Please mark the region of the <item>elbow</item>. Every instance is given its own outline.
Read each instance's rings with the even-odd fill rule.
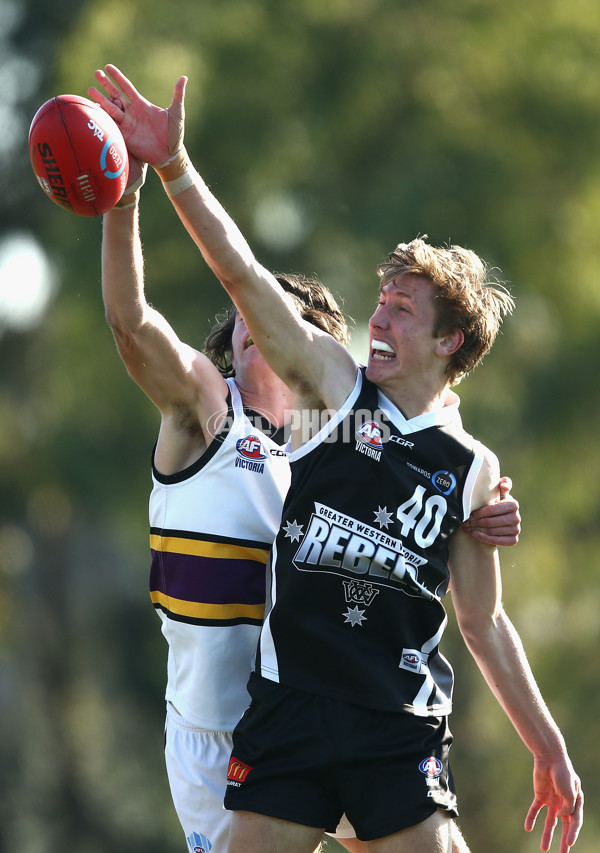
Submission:
[[[112,332],[121,354],[125,357],[126,353],[134,353],[138,347],[137,340],[139,330],[142,324],[134,321],[107,306],[105,308],[105,319]]]
[[[265,279],[265,270],[252,255],[244,256],[236,252],[226,258],[226,262],[215,263],[211,264],[213,271],[223,287],[233,300],[244,295],[256,290],[257,284]]]
[[[489,610],[473,608],[468,614],[462,614],[458,621],[461,634],[471,654],[478,662],[493,659],[506,642],[506,638],[511,632],[510,623],[501,604],[497,604],[495,608]]]
[[[119,337],[131,335],[130,325],[122,314],[109,305],[105,305],[105,319],[107,323],[114,335]]]
[[[109,305],[105,303],[105,319],[107,323],[113,332],[118,329],[121,325],[121,321],[118,313]]]
[[[460,632],[465,643],[470,652],[476,657],[483,653],[484,645],[483,639],[485,635],[483,627],[472,622],[460,623]]]
[[[493,639],[497,630],[498,625],[496,616],[488,613],[471,613],[459,619],[459,626],[461,634],[468,648],[474,657],[485,656],[486,650],[493,643]]]

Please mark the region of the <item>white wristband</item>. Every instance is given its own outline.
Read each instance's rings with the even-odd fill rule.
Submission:
[[[141,164],[142,168],[141,174],[132,184],[128,186],[124,192],[124,195],[128,195],[137,191],[144,185],[148,168],[147,163]]]
[[[120,210],[122,210],[134,207],[138,204],[139,200],[139,190],[134,192],[125,194],[120,201],[116,203],[114,207]],[[127,201],[127,203],[123,203],[126,199],[132,199],[131,201]]]
[[[158,170],[162,169],[173,163],[183,152],[185,155],[185,150],[183,144],[177,151],[166,160],[160,164],[155,168]]]
[[[190,168],[176,179],[170,181],[162,182],[166,192],[169,197],[174,197],[195,184],[198,177],[198,174],[194,168],[190,166]]]

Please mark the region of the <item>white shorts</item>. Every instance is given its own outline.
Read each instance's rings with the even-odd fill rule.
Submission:
[[[211,731],[199,728],[188,722],[168,702],[165,731],[165,756],[167,772],[174,806],[186,838],[189,853],[226,853],[231,815],[224,809],[223,802],[226,785],[227,770],[232,747],[232,732]]]
[[[195,726],[183,718],[171,704],[167,702],[167,710],[165,730],[165,761],[173,803],[186,838],[189,853],[226,853],[232,812],[225,809],[223,804],[226,787],[228,765],[232,749],[232,733],[206,730]],[[354,830],[344,815],[333,837],[344,838],[356,837]]]

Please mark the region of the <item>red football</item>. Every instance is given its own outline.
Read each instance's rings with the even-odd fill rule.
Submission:
[[[122,196],[128,182],[128,157],[125,143],[118,126],[108,114],[92,101],[76,95],[58,95],[42,105],[33,118],[29,133],[29,155],[34,172],[42,188],[51,200],[63,208],[82,216],[96,216],[110,210]]]

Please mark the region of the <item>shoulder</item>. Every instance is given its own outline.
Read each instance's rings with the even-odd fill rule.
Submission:
[[[220,430],[227,415],[231,387],[213,363],[202,353],[187,346],[185,360],[187,380],[179,385],[173,384],[168,400],[161,408],[161,425],[156,450],[156,464],[161,473],[169,475],[181,471],[200,458]]]
[[[472,508],[477,509],[487,504],[491,501],[499,497],[499,491],[498,486],[500,478],[500,467],[498,458],[493,452],[479,441],[475,441],[474,446],[475,452],[481,460],[479,471],[475,480],[473,491]]]
[[[313,336],[311,346],[312,350],[311,357],[314,361],[304,364],[290,382],[300,406],[304,408],[318,408],[335,412],[342,407],[355,388],[359,366],[345,346],[326,333],[316,330],[317,334]]]
[[[203,353],[196,349],[188,345],[184,345],[184,349],[185,355],[184,359],[185,365],[189,372],[189,381],[196,391],[201,394],[214,389],[214,391],[222,396],[226,396],[228,392],[228,383],[214,363]]]

